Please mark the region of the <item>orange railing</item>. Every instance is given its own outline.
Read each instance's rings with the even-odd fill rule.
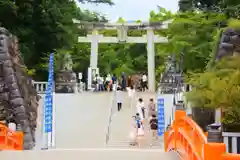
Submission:
[[[214,160],[212,159],[221,160],[240,160],[240,155],[236,154],[226,154],[226,145],[222,143],[208,143],[207,140],[207,133],[204,133],[200,127],[189,117],[185,114],[187,113],[178,109],[175,113],[175,119],[171,127],[166,131],[164,136],[165,140],[165,151],[169,152],[170,151],[175,151],[180,155],[181,159],[186,160]]]
[[[14,132],[5,126],[6,125],[0,124],[0,150],[22,150],[23,148],[23,133],[21,132]]]

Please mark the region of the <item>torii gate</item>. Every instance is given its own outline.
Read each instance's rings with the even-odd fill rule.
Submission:
[[[78,42],[83,43],[91,43],[91,52],[90,65],[88,69],[88,88],[91,88],[92,84],[92,78],[93,72],[98,73],[98,45],[100,43],[147,43],[148,71],[148,83],[149,91],[154,92],[155,92],[155,43],[166,43],[168,38],[160,37],[159,36],[154,34],[154,30],[160,29],[167,28],[168,23],[113,23],[85,22],[81,22],[77,20],[74,19],[73,22],[79,24],[79,28],[83,28],[92,30],[92,35],[88,35],[84,37],[78,37]],[[102,35],[98,35],[98,30],[118,30],[118,37],[105,37]],[[136,37],[128,36],[128,30],[147,30],[147,35],[144,35],[140,37]]]

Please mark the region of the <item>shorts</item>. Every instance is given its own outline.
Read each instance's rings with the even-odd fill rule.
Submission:
[[[158,137],[158,133],[157,130],[152,130],[151,128],[151,137],[153,138],[157,138]]]

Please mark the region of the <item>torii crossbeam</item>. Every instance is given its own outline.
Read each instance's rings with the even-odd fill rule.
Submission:
[[[168,23],[110,23],[88,22],[81,22],[77,20],[73,20],[73,22],[79,24],[79,28],[81,29],[85,29],[92,30],[92,35],[88,35],[84,37],[78,37],[78,42],[81,43],[91,43],[91,52],[90,65],[88,71],[88,88],[91,88],[92,84],[93,75],[93,70],[98,72],[98,44],[101,43],[145,43],[147,44],[148,70],[148,83],[149,91],[154,92],[155,90],[155,43],[165,43],[167,42],[167,38],[161,37],[157,35],[154,34],[154,30],[157,30],[167,28]],[[118,37],[107,37],[98,34],[98,30],[118,30]],[[147,30],[147,35],[145,35],[137,37],[128,36],[128,30]]]

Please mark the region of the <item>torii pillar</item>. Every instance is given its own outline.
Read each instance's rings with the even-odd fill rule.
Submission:
[[[90,58],[90,67],[92,67],[92,69],[96,69],[97,68],[98,60],[98,42],[99,44],[98,39],[98,30],[93,30],[92,33],[91,49]]]
[[[154,92],[156,91],[155,88],[155,49],[154,36],[155,38],[154,31],[152,29],[148,29],[150,30],[147,30],[147,55],[148,71],[148,87],[150,92]]]
[[[88,83],[87,87],[88,89],[92,88],[92,84],[93,78],[95,78],[93,74],[93,70],[97,71],[94,73],[99,74],[98,67],[98,45],[99,41],[98,38],[99,40],[98,30],[94,29],[92,32],[92,36],[91,40],[92,39],[90,43],[91,43],[90,61],[90,65],[88,69],[88,80],[87,78]]]

